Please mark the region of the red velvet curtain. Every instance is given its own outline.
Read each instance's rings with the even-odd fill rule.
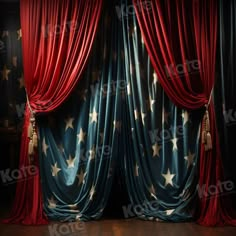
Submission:
[[[198,109],[205,106],[208,106],[209,119],[210,123],[210,130],[212,142],[212,150],[205,151],[205,144],[201,144],[200,149],[200,173],[199,186],[202,190],[204,184],[207,191],[211,185],[217,186],[218,181],[223,181],[220,150],[213,106],[211,99],[211,92],[214,86],[217,37],[217,20],[218,16],[217,7],[217,1],[213,0],[151,0],[145,3],[141,0],[133,0],[138,21],[142,34],[143,39],[158,78],[166,93],[177,106],[187,109]],[[198,222],[203,225],[211,225],[236,224],[236,220],[232,219],[228,210],[227,211],[220,195],[208,197],[203,196],[200,201]]]
[[[25,85],[30,106],[27,106],[25,113],[25,121],[23,129],[20,157],[20,166],[27,166],[32,164],[29,160],[28,155],[29,138],[28,137],[28,128],[32,114],[46,113],[55,109],[66,99],[80,78],[88,58],[97,28],[102,6],[102,0],[88,0],[84,1],[72,0],[39,0],[20,0],[20,9],[22,33],[22,39],[24,70]],[[36,175],[32,176],[26,180],[17,183],[16,196],[10,218],[4,221],[7,223],[38,224],[46,224],[47,220],[43,212],[39,173],[39,170]],[[34,162],[33,165],[38,166],[37,152],[33,157]]]

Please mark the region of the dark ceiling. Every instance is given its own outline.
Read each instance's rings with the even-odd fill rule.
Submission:
[[[0,30],[7,30],[5,29],[12,30],[19,29],[20,25],[19,13],[20,13],[19,5],[19,1],[17,0],[0,0]]]

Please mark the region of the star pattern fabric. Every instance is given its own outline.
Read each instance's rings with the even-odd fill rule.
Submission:
[[[70,128],[73,129],[74,128],[73,125],[74,118],[72,117],[70,117],[66,119],[65,122],[66,124],[65,131]]]
[[[85,140],[86,133],[82,131],[84,130],[81,128],[80,127],[80,131],[78,135],[77,136],[79,140],[78,139],[79,144],[80,142],[84,142]]]
[[[174,178],[175,174],[171,174],[169,169],[168,169],[166,174],[162,174],[162,175],[165,179],[165,185],[166,187],[169,183],[172,187],[173,185],[173,180],[172,179]]]
[[[201,120],[196,117],[193,123],[191,118],[194,116],[190,111],[183,110],[176,107],[168,98],[160,85],[158,76],[151,65],[150,59],[144,47],[144,41],[138,26],[136,16],[130,16],[133,22],[127,22],[122,19],[122,27],[124,35],[124,54],[125,68],[127,83],[127,108],[124,108],[124,112],[130,119],[130,126],[127,120],[121,120],[130,132],[130,134],[123,134],[125,155],[124,153],[124,166],[125,178],[129,195],[132,196],[132,204],[143,206],[144,202],[152,203],[156,206],[151,209],[146,208],[139,217],[149,220],[163,221],[162,220],[180,221],[192,218],[194,216],[185,209],[185,205],[191,201],[195,195],[194,188],[190,190],[187,186],[192,186],[196,183],[194,179],[195,163],[198,157],[198,132]],[[181,195],[184,192],[189,193]],[[132,139],[129,141],[130,135]]]
[[[40,167],[42,171],[42,175],[44,202],[45,211],[49,218],[53,220],[78,219],[82,220],[97,219],[101,217],[107,201],[112,183],[116,167],[116,160],[119,155],[119,145],[121,136],[123,132],[123,127],[121,111],[116,110],[121,108],[122,103],[125,103],[125,97],[127,93],[127,84],[124,80],[124,76],[116,77],[107,70],[107,65],[115,69],[122,58],[122,54],[117,49],[117,44],[121,43],[114,38],[112,41],[108,38],[113,34],[108,32],[115,30],[114,26],[107,29],[102,29],[100,36],[104,39],[96,41],[97,45],[92,53],[96,55],[104,55],[104,48],[114,48],[111,54],[107,52],[101,63],[97,63],[97,60],[90,59],[82,79],[66,102],[57,111],[50,115],[50,121],[45,119],[40,120],[39,128],[40,142],[39,152]],[[120,105],[116,106],[114,101],[117,101]],[[119,23],[115,21],[114,24]]]
[[[17,40],[17,30],[7,29],[0,32],[0,102],[0,121],[7,118],[10,124],[13,124],[20,129],[22,127],[24,119],[24,114],[26,101],[26,97],[24,83],[23,74],[22,57],[21,44],[21,40]],[[15,19],[15,23],[17,23],[17,19]]]
[[[86,173],[84,173],[82,169],[81,169],[80,173],[77,175],[78,179],[79,179],[78,184],[79,185],[83,183],[84,183],[84,179],[86,175]]]
[[[174,137],[176,138],[171,139],[171,141],[173,145],[173,151],[176,150],[178,150],[177,144],[178,138]]]
[[[1,72],[2,76],[2,80],[7,80],[8,82],[9,77],[9,73],[12,71],[8,69],[6,65],[5,64]]]
[[[70,155],[68,160],[66,160],[68,167],[69,168],[74,168],[75,166],[75,161],[76,159],[71,157],[71,155]]]
[[[44,136],[42,143],[42,149],[44,156],[47,156],[47,150],[49,147],[46,143],[45,138]]]
[[[25,87],[24,78],[22,73],[22,75],[19,79],[18,77],[19,84],[19,87],[20,89]]]
[[[17,29],[17,33],[18,35],[17,40],[20,40],[22,37],[22,32],[20,28],[18,31]]]
[[[48,207],[52,209],[53,209],[57,207],[57,203],[53,197],[52,196],[49,200],[48,198]]]
[[[138,205],[145,206],[142,215],[136,215],[149,220],[160,221],[164,220],[177,221],[189,220],[193,215],[186,210],[186,205],[196,196],[193,190],[195,185],[194,174],[198,157],[198,133],[200,121],[191,122],[191,113],[178,108],[169,100],[162,89],[144,46],[139,28],[135,19],[126,23],[113,18],[108,29],[104,18],[101,22],[101,28],[90,59],[81,79],[68,101],[53,115],[54,125],[49,125],[42,120],[40,126],[40,166],[42,173],[45,212],[53,220],[71,219],[91,220],[100,218],[107,202],[114,177],[114,173],[118,172],[118,181],[125,183],[132,206]]]
[[[52,167],[52,175],[53,177],[57,177],[59,171],[61,171],[61,169],[57,167],[57,161]]]
[[[159,143],[154,143],[156,144],[152,145],[153,153],[153,157],[157,156],[160,157],[160,152],[161,146],[157,144]]]
[[[91,123],[95,122],[96,123],[98,118],[98,114],[94,108],[93,111],[93,112],[89,114],[91,118]]]
[[[194,160],[195,154],[194,154],[189,151],[188,154],[189,155],[184,157],[184,158],[187,162],[187,167],[189,168],[194,164]]]

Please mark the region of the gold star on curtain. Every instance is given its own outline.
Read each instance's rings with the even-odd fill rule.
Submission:
[[[78,185],[82,184],[83,182],[84,184],[84,180],[86,173],[85,171],[85,174],[81,168],[79,175],[77,175],[77,177],[79,180]]]
[[[170,209],[165,211],[166,213],[166,215],[171,215],[173,213],[175,209]]]
[[[49,208],[54,209],[57,207],[57,203],[52,195],[51,199],[47,199],[49,204],[48,205]]]
[[[73,124],[74,118],[72,117],[68,117],[65,121],[66,124],[65,131],[69,128],[74,129]]]
[[[153,105],[155,102],[155,100],[150,97],[152,96],[149,96],[149,106],[152,113],[153,111]]]
[[[139,118],[139,113],[137,109],[135,109],[134,112],[135,120],[138,120]]]
[[[172,187],[173,186],[173,182],[172,179],[174,178],[175,174],[171,174],[169,168],[168,169],[166,174],[162,174],[162,175],[165,179],[165,185],[166,187],[169,183]]]
[[[69,209],[70,207],[70,212],[75,212],[79,213],[79,211],[77,207],[78,207],[77,204],[68,204]]]
[[[176,138],[171,139],[171,141],[173,145],[173,151],[176,150],[178,150],[177,144],[178,138],[174,137]]]
[[[42,143],[42,149],[45,156],[47,156],[47,150],[49,147],[46,143],[45,138],[44,136]]]
[[[145,125],[145,121],[146,113],[141,112],[142,121],[143,125]]]
[[[52,169],[52,175],[53,177],[57,177],[59,171],[61,171],[61,169],[57,167],[57,161],[52,167],[51,165]]]
[[[189,120],[189,113],[187,111],[183,111],[185,112],[182,112],[182,117],[184,120],[183,124],[185,125]]]
[[[93,145],[92,149],[89,150],[89,155],[90,155],[89,159],[91,162],[91,160],[95,159],[96,153],[96,149]]]
[[[12,65],[15,67],[17,67],[17,56],[13,56],[12,59]]]
[[[11,71],[12,70],[8,70],[6,65],[4,65],[3,70],[1,72],[2,76],[2,80],[6,80],[7,81],[8,80],[8,76]]]
[[[127,85],[127,94],[130,95],[131,93],[131,87],[129,82]]]
[[[158,82],[158,78],[156,72],[154,72],[153,75],[153,84],[159,83]]]
[[[153,146],[152,144],[153,153],[153,157],[157,156],[160,157],[160,152],[159,154],[161,147],[162,146],[157,143],[156,142]]]
[[[144,44],[144,40],[142,36],[141,37],[141,43]]]
[[[19,83],[19,87],[20,89],[25,87],[24,78],[23,73],[20,78],[18,78]]]
[[[80,132],[81,133],[77,134],[78,139],[79,139],[78,143],[86,141],[85,140],[86,133],[82,131],[84,130],[81,128],[80,127]]]
[[[150,195],[156,199],[157,199],[156,195],[156,191],[153,185],[151,185],[149,189]]]
[[[89,196],[90,194],[89,200],[90,198],[90,202],[92,200],[94,195],[96,191],[95,190],[95,186],[93,185],[90,191]]]
[[[135,167],[134,170],[135,168],[134,173],[137,178],[139,175],[139,167],[137,163],[136,163]]]
[[[22,32],[20,28],[18,31],[17,29],[17,33],[18,35],[17,40],[20,40],[22,37]]]
[[[93,122],[97,123],[98,114],[95,109],[94,107],[92,114],[91,112],[89,115],[91,117],[91,121],[89,122],[93,123]]]
[[[74,168],[74,165],[76,158],[72,158],[71,154],[70,156],[69,154],[69,158],[70,159],[66,160],[68,167],[69,168]]]
[[[192,165],[193,165],[195,154],[194,154],[189,151],[188,154],[189,155],[184,157],[184,158],[187,162],[187,168],[188,168]]]

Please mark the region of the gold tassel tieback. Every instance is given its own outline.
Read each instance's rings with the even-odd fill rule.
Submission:
[[[36,123],[34,115],[32,115],[30,119],[30,122],[28,128],[28,138],[30,139],[28,149],[28,153],[30,160],[31,162],[32,160],[32,158],[34,154],[34,149],[37,148],[38,144],[38,138],[36,130]]]
[[[210,122],[208,110],[208,106],[206,106],[206,110],[203,118],[203,124],[202,139],[202,143],[203,143],[205,147],[205,151],[208,151],[212,149],[212,140],[210,130]]]

